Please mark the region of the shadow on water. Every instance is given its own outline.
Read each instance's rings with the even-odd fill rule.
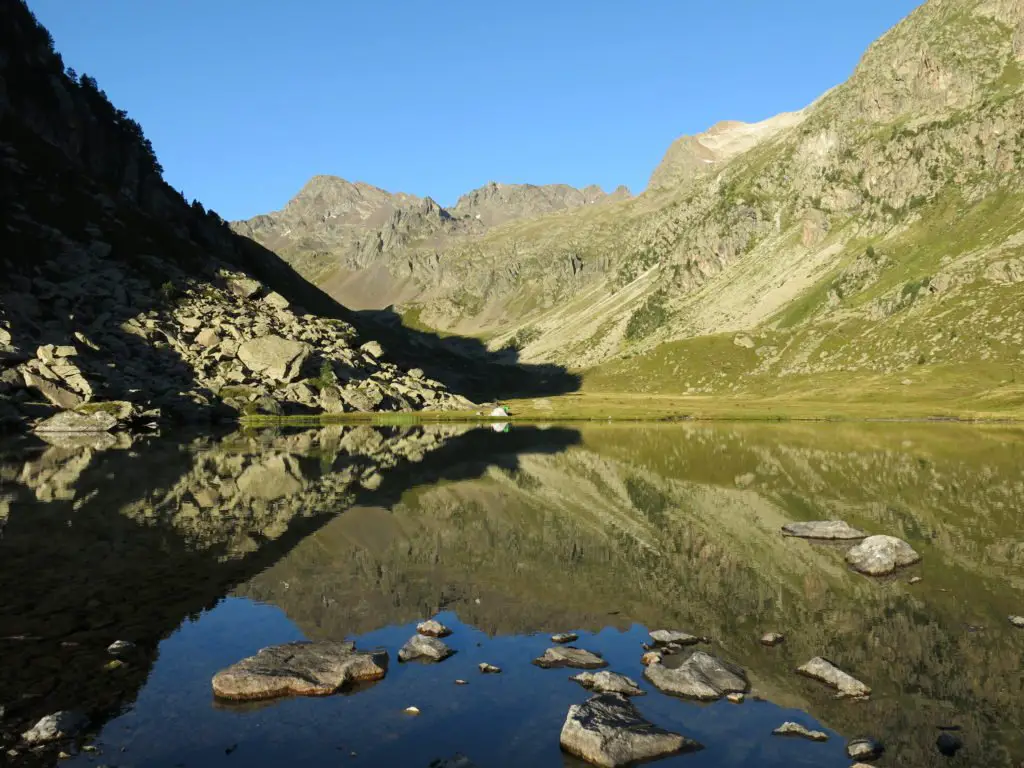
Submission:
[[[414,485],[474,477],[492,465],[514,469],[519,451],[557,453],[578,442],[578,432],[566,429],[520,429],[504,434],[464,427],[384,428],[330,426],[317,430],[237,432],[220,438],[198,437],[184,442],[155,438],[132,444],[125,435],[118,446],[102,441],[100,450],[81,444],[27,447],[24,441],[0,455],[0,644],[4,671],[0,679],[0,731],[10,747],[18,733],[42,716],[62,709],[85,710],[98,726],[131,704],[155,662],[159,643],[183,623],[216,605],[225,593],[268,568],[339,513],[357,503],[392,504]],[[120,638],[138,644],[123,665],[110,669],[106,646]]]

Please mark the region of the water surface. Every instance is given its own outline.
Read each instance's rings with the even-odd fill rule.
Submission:
[[[582,765],[559,751],[558,735],[568,707],[588,697],[565,670],[543,670],[529,664],[559,631],[579,631],[579,646],[604,653],[612,670],[634,677],[648,693],[634,701],[649,720],[703,742],[705,750],[661,761],[680,766],[847,766],[845,739],[872,734],[888,746],[882,765],[945,765],[934,744],[940,727],[957,727],[965,747],[951,765],[1016,766],[1024,757],[1021,662],[1024,632],[1008,625],[1007,614],[1024,613],[1024,486],[1020,430],[952,425],[689,425],[375,429],[364,427],[53,445],[11,444],[0,458],[0,700],[5,748],[20,749],[14,764],[54,764],[54,749],[33,756],[17,746],[15,735],[45,714],[65,708],[88,712],[95,726],[62,765],[174,766],[377,765],[425,766],[463,754],[477,766]],[[209,680],[216,671],[272,643],[345,638],[388,649],[392,661],[385,680],[346,695],[239,706],[214,701]],[[699,704],[663,695],[642,679],[641,644],[655,628],[681,629],[712,638],[707,650],[747,668],[756,695],[743,703]],[[781,538],[784,522],[838,517],[869,531],[903,537],[923,555],[923,563],[881,581],[847,570],[842,548]],[[398,664],[397,652],[419,621],[433,615],[456,630],[447,642],[459,652],[441,664]],[[792,670],[816,654],[827,656],[874,688],[867,702],[843,701]],[[770,736],[787,719],[831,735],[823,744]],[[105,649],[116,638],[137,642],[139,650],[114,670]],[[766,650],[757,640],[768,629],[787,633],[784,645]],[[500,665],[502,675],[480,676],[479,661]]]

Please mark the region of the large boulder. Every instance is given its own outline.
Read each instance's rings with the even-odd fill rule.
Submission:
[[[796,522],[787,524],[782,527],[782,535],[802,538],[824,540],[852,540],[866,538],[866,533],[850,526],[845,521],[837,520],[824,521]]]
[[[884,535],[875,535],[865,539],[847,552],[846,561],[858,572],[874,576],[888,575],[898,568],[911,565],[920,561],[921,557],[907,542],[895,537]]]
[[[85,398],[67,388],[34,373],[24,369],[23,378],[26,387],[37,391],[52,404],[63,409],[73,409],[84,402]]]
[[[658,758],[688,750],[701,749],[700,744],[681,735],[658,727],[646,720],[626,697],[615,693],[607,693],[592,697],[585,702],[570,707],[560,735],[560,744],[563,750],[594,765],[610,768],[615,768]]]
[[[311,353],[311,347],[306,343],[287,339],[270,334],[244,342],[238,349],[238,358],[252,372],[286,383],[295,380],[299,374],[303,364]]]
[[[249,657],[217,673],[212,680],[213,693],[220,698],[241,701],[262,700],[288,695],[316,696],[333,694],[352,682],[379,680],[386,675],[388,656],[386,651],[358,652],[352,642],[325,641],[313,643],[296,642],[262,649],[255,656]]]
[[[105,411],[99,410],[91,413],[81,413],[74,411],[62,411],[47,419],[35,427],[34,431],[42,433],[51,432],[107,432],[118,426],[118,419],[113,415]]]
[[[670,668],[657,661],[645,667],[644,676],[663,692],[688,698],[708,701],[718,699],[729,693],[745,693],[750,687],[744,670],[739,666],[726,662],[702,651],[694,653],[678,667]]]

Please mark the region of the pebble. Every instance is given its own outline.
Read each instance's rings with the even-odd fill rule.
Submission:
[[[918,583],[922,581],[922,577],[918,576],[914,576],[910,578],[908,583],[913,585]]]
[[[730,702],[736,704],[743,703],[745,699],[745,693],[729,693],[726,698]]]
[[[417,707],[413,706],[409,706],[403,710],[403,713],[408,715],[415,716],[420,714],[421,712]]]
[[[461,679],[457,679],[453,682],[457,685],[468,685],[468,681]]]

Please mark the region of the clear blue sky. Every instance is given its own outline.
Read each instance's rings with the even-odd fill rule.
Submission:
[[[314,174],[332,174],[453,204],[459,195],[488,181],[602,185],[607,191],[622,183],[639,193],[669,144],[680,135],[701,131],[722,119],[756,120],[803,106],[849,76],[867,45],[918,5],[919,0],[577,0],[494,2],[395,0],[27,0],[39,19],[50,29],[67,65],[95,76],[114,103],[138,120],[153,143],[171,184],[232,220],[278,209]]]

